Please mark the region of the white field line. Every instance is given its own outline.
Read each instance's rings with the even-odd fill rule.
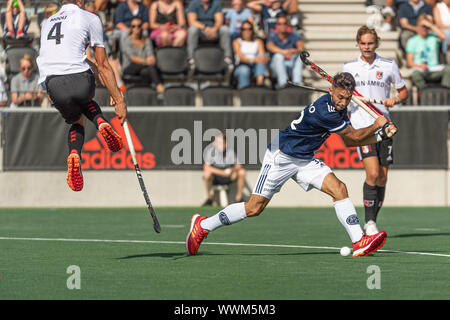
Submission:
[[[69,242],[82,242],[105,243],[132,243],[155,244],[168,244],[185,245],[185,241],[163,241],[141,240],[128,240],[96,239],[82,239],[60,238],[36,238],[14,237],[0,237],[0,240],[25,241],[46,241]],[[208,242],[204,242],[203,245],[235,246],[260,247],[285,248],[317,249],[330,250],[339,250],[342,249],[338,247],[316,246],[289,245],[287,244],[263,244],[241,243],[228,243]],[[450,254],[442,254],[423,252],[402,251],[392,250],[380,250],[377,252],[386,252],[406,254],[431,256],[446,257],[450,258]]]

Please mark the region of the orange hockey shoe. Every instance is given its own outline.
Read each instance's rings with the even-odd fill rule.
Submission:
[[[370,236],[364,235],[361,240],[353,244],[353,257],[362,256],[366,256],[379,250],[384,244],[387,238],[386,232],[382,231]]]
[[[104,138],[107,144],[109,149],[113,152],[116,152],[122,149],[123,145],[123,143],[122,139],[119,134],[116,133],[112,127],[108,122],[102,122],[99,126],[99,130],[101,134]]]
[[[190,230],[186,238],[186,248],[190,256],[191,255],[196,255],[200,245],[204,238],[206,238],[209,232],[205,230],[200,225],[201,221],[207,218],[199,215],[200,214],[194,214],[191,219],[191,223]]]
[[[79,155],[75,152],[71,153],[70,153],[67,159],[68,170],[67,177],[67,183],[70,188],[74,191],[81,191],[83,188],[83,178],[81,170],[81,160]]]

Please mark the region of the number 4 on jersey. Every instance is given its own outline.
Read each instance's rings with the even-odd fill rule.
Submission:
[[[61,38],[65,37],[63,36],[65,35],[61,34],[61,23],[63,22],[56,22],[50,30],[47,37],[47,40],[56,40],[56,45],[60,44],[61,42]]]

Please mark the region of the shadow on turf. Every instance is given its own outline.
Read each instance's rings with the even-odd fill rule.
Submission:
[[[242,253],[226,254],[206,252],[201,252],[196,255],[199,256],[204,256],[202,255],[209,256],[285,256],[308,255],[330,255],[330,254],[334,255],[339,254],[336,252],[307,252],[285,253],[265,253],[267,254],[261,253]],[[187,257],[191,257],[187,253],[183,252],[174,252],[172,253],[156,253],[146,254],[132,255],[124,257],[116,258],[118,260],[122,260],[140,258],[149,258],[153,257],[166,258],[178,259]]]
[[[389,238],[402,238],[414,237],[418,237],[437,236],[450,236],[450,233],[413,233],[409,234],[401,234],[389,236]]]

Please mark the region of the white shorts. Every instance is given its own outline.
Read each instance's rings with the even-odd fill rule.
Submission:
[[[333,171],[319,159],[305,160],[296,158],[283,153],[279,150],[272,151],[267,149],[265,155],[260,173],[256,184],[253,190],[253,194],[260,195],[270,200],[275,193],[280,191],[281,188],[290,177],[307,192],[313,188],[320,190],[325,176]]]

